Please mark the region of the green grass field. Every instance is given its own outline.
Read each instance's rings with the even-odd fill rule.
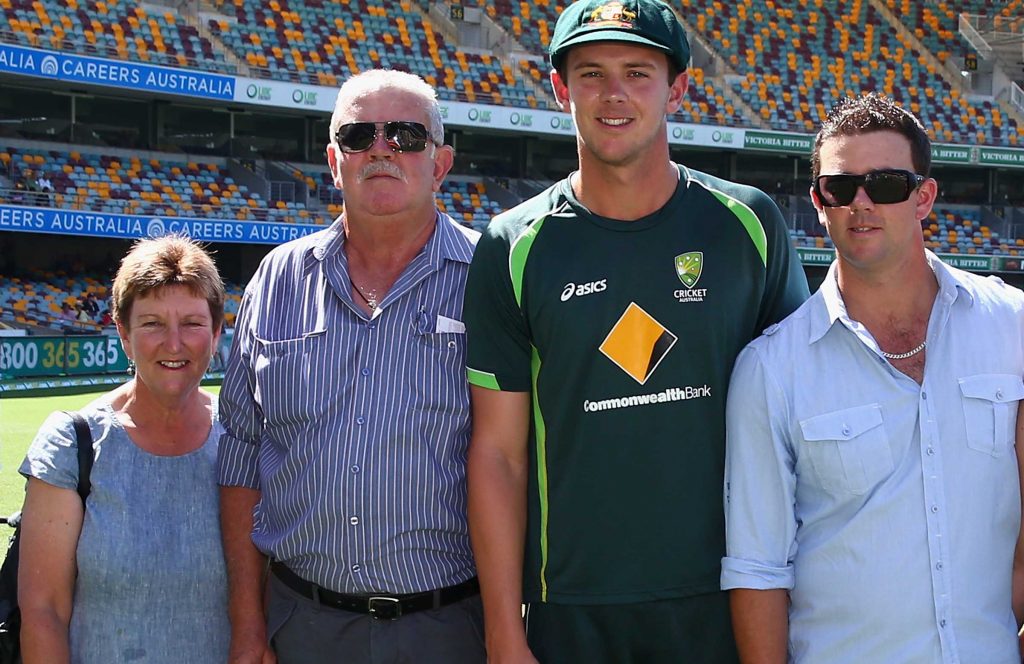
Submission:
[[[58,396],[0,398],[0,515],[6,516],[20,509],[23,501],[25,481],[18,471],[30,443],[46,417],[53,411],[78,409],[112,388],[108,387],[95,392]],[[6,552],[10,530],[0,525],[0,560]],[[203,387],[213,392],[219,391],[219,386]]]

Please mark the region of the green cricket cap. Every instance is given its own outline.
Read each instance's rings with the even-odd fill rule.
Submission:
[[[567,52],[573,47],[586,43],[608,41],[617,41],[655,48],[666,53],[679,71],[685,70],[689,64],[690,50],[686,34],[675,12],[666,4],[658,0],[577,0],[563,11],[557,21],[549,47],[550,62],[554,68],[558,69]]]

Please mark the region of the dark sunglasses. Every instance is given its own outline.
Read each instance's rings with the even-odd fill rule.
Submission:
[[[862,175],[840,174],[819,176],[814,182],[814,190],[823,206],[828,207],[842,207],[850,205],[856,196],[858,188],[863,187],[869,198],[876,204],[890,204],[904,202],[928,178],[905,170],[886,169],[873,171]]]
[[[390,121],[386,122],[360,122],[344,124],[338,130],[334,138],[344,153],[358,153],[370,149],[377,139],[379,128],[383,128],[383,135],[390,148],[396,152],[420,152],[426,149],[427,143],[433,141],[427,128],[422,123],[406,121]]]

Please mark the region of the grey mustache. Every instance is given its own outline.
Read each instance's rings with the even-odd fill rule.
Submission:
[[[370,163],[360,170],[358,176],[360,180],[364,180],[370,177],[383,174],[403,180],[405,180],[403,172],[393,163],[389,161],[376,161]]]

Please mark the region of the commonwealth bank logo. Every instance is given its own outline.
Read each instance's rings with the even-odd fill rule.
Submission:
[[[691,251],[675,257],[675,267],[677,275],[686,288],[693,288],[697,283],[701,277],[703,264],[703,253],[699,251]]]
[[[646,382],[677,341],[677,337],[644,310],[635,303],[631,302],[598,349],[622,370],[642,385]]]

